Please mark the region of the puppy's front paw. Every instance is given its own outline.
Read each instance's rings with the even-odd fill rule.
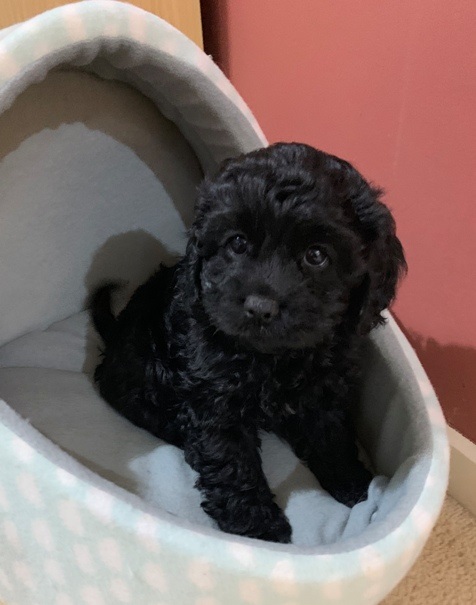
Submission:
[[[255,537],[263,540],[280,543],[290,543],[291,541],[292,529],[288,520],[284,513],[278,509],[279,513],[272,519],[264,524],[259,533]]]
[[[352,473],[346,474],[346,476],[335,476],[323,482],[322,487],[327,491],[339,502],[351,508],[357,504],[366,500],[368,496],[368,489],[373,477],[371,473],[361,465],[353,469]]]
[[[287,518],[283,512],[274,501],[266,504],[262,503],[254,503],[238,501],[236,506],[232,507],[234,514],[218,515],[213,515],[217,522],[221,530],[230,533],[263,540],[282,543],[289,543],[291,540],[292,529]],[[202,505],[210,515],[210,504]]]

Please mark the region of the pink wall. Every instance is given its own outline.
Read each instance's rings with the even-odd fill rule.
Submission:
[[[450,424],[476,443],[476,35],[476,2],[472,0],[418,0],[342,2],[331,0],[202,0],[206,52],[211,53],[251,107],[269,140],[300,140],[351,160],[367,177],[384,187],[397,220],[399,234],[405,246],[410,269],[393,312],[413,343],[437,391]]]

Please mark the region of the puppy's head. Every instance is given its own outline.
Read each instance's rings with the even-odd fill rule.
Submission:
[[[226,161],[215,177],[206,179],[200,189],[188,251],[189,258],[196,264],[197,278],[205,311],[211,324],[246,347],[268,353],[319,346],[340,328],[364,334],[382,321],[381,312],[394,298],[399,275],[406,268],[402,247],[395,234],[395,223],[388,209],[380,200],[381,192],[369,185],[349,163],[305,145],[281,143]]]

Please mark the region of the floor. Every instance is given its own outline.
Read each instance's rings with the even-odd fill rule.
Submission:
[[[452,498],[447,497],[440,519],[431,536],[420,558],[405,579],[381,605],[476,605],[476,519]]]

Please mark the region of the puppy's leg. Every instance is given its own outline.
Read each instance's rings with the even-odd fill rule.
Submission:
[[[200,475],[197,485],[204,497],[202,507],[216,522],[220,528],[225,532],[277,542],[288,543],[291,538],[291,527],[286,517],[275,502],[262,470],[258,436],[242,427],[224,429],[209,427],[199,431],[186,441],[184,449],[186,460]]]
[[[327,491],[338,501],[350,507],[366,499],[369,485],[373,475],[367,470],[359,459],[355,436],[350,420],[345,412],[339,409],[327,410],[321,410],[317,401],[313,407],[308,407],[302,415],[295,414],[286,418],[275,429],[278,434],[290,443],[298,457],[305,462],[316,477],[323,488]]]

